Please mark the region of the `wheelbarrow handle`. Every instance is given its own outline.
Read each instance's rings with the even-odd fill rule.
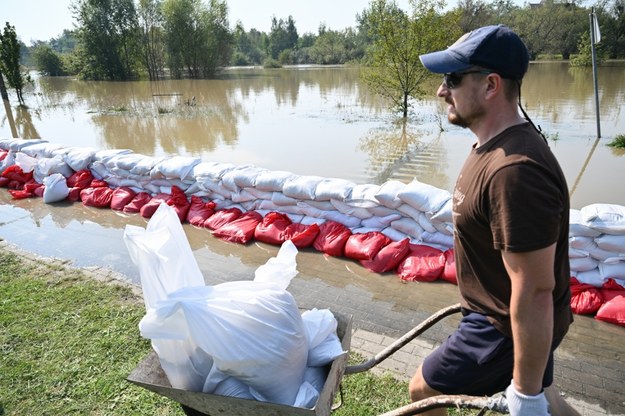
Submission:
[[[418,414],[430,410],[438,408],[447,408],[480,409],[483,411],[478,414],[482,415],[487,410],[491,410],[503,414],[508,414],[507,404],[501,398],[484,396],[450,395],[440,395],[411,403],[378,416],[406,416]]]
[[[444,318],[450,315],[460,312],[461,308],[459,303],[442,309],[438,311],[422,322],[407,333],[370,359],[360,364],[345,367],[345,374],[353,374],[363,372],[369,370],[389,357],[425,331]]]

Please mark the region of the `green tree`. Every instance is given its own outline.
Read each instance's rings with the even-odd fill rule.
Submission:
[[[373,91],[389,99],[395,108],[407,118],[411,98],[418,99],[425,93],[422,87],[423,82],[431,74],[420,64],[419,55],[436,50],[443,49],[453,42],[461,34],[454,14],[441,15],[440,12],[444,6],[443,1],[423,0],[416,0],[412,2],[413,11],[410,17],[392,1],[382,0],[374,0],[360,18],[363,26],[367,28],[372,43],[367,55],[368,66],[364,72],[364,79]]]
[[[579,53],[574,57],[570,61],[571,66],[578,67],[588,67],[592,66],[592,50],[589,29],[580,35],[578,50],[579,48]],[[596,63],[599,64],[605,60],[605,53],[603,48],[601,44],[595,44],[596,59]]]
[[[348,52],[345,45],[345,34],[337,31],[323,29],[325,30],[320,30],[320,33],[312,47],[309,48],[308,53],[311,62],[317,64],[340,64],[346,62],[348,56]]]
[[[173,77],[178,78],[182,77],[185,72],[192,78],[213,77],[219,66],[228,64],[230,60],[232,36],[228,23],[226,1],[211,0],[208,6],[204,5],[201,0],[166,0],[163,4],[163,12],[165,19],[165,37],[169,55],[168,64]]]
[[[133,0],[79,0],[73,6],[74,16],[78,24],[77,32],[80,45],[78,50],[81,55],[82,67],[81,75],[86,78],[93,79],[126,80],[137,76],[138,49],[139,35],[136,11]]]
[[[298,39],[298,34],[295,26],[295,22],[290,15],[287,20],[279,19],[278,21],[275,16],[272,19],[271,29],[269,35],[269,54],[273,59],[277,59],[282,51],[289,49],[290,50],[296,50]]]
[[[77,40],[75,32],[71,30],[65,29],[59,37],[50,39],[49,45],[55,52],[63,54],[72,52],[76,46]]]
[[[234,53],[233,51],[232,63],[235,65],[257,65],[261,64],[263,60],[262,41],[257,40],[261,38],[256,34],[260,33],[253,28],[248,34],[245,30],[240,20],[236,25],[234,30],[233,37]]]
[[[147,70],[149,79],[152,80],[157,80],[164,74],[165,60],[165,43],[163,26],[164,20],[161,8],[162,2],[159,0],[139,0],[137,12],[138,14],[138,20],[141,32],[141,55],[143,64]]]
[[[59,54],[54,51],[52,47],[44,43],[35,46],[32,52],[34,63],[38,71],[44,75],[53,76],[58,76],[65,75],[66,73],[63,67],[63,61]]]
[[[20,47],[14,27],[7,22],[0,36],[0,77],[4,76],[9,86],[15,89],[18,100],[20,104],[24,104],[24,100],[22,92],[24,85],[30,79],[22,74],[20,64]]]

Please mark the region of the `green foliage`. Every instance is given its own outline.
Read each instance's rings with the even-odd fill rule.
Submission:
[[[279,61],[276,60],[271,58],[266,58],[263,62],[262,64],[264,68],[281,68],[282,66]]]
[[[139,0],[137,12],[140,29],[140,52],[143,65],[147,71],[150,80],[155,80],[161,78],[164,72],[166,57],[164,34],[163,26],[164,22],[161,6],[161,0]]]
[[[60,76],[66,74],[63,65],[63,61],[60,55],[54,51],[51,47],[45,44],[41,44],[34,48],[32,53],[34,64],[38,71],[44,75],[53,76]]]
[[[94,0],[79,0],[73,5],[75,18],[78,23],[78,37],[80,45],[78,51],[81,55],[80,60],[82,66],[80,75],[87,79],[126,80],[137,76],[138,46],[139,37],[137,18],[133,0],[110,0],[106,1]]]
[[[30,77],[22,75],[20,64],[20,47],[14,27],[7,22],[1,34],[0,32],[0,76],[4,76],[9,86],[15,89],[18,100],[20,104],[25,104],[22,93],[23,87]]]
[[[269,54],[274,59],[278,59],[281,52],[288,49],[294,49],[297,47],[298,35],[293,18],[290,15],[287,20],[280,19],[278,20],[273,16],[271,28],[269,35]]]
[[[592,48],[589,31],[586,31],[581,34],[578,45],[579,53],[571,58],[570,62],[571,66],[576,67],[592,67]],[[595,47],[596,59],[596,63],[599,64],[605,60],[605,55],[599,43]]]
[[[608,146],[616,148],[623,149],[625,148],[625,135],[621,134],[622,135],[617,135],[609,144],[608,142]]]
[[[442,16],[440,12],[444,6],[443,1],[421,0],[413,2],[413,10],[410,16],[397,7],[395,3],[384,0],[375,0],[361,18],[362,24],[367,30],[372,43],[367,53],[368,68],[364,73],[364,79],[373,91],[390,100],[395,108],[406,118],[410,105],[409,99],[417,99],[425,93],[421,85],[431,75],[422,65],[419,59],[421,54],[445,48],[460,36],[457,23],[457,14],[451,13]]]
[[[165,37],[169,55],[168,64],[173,77],[179,78],[186,74],[192,78],[204,78],[214,76],[218,67],[229,63],[231,51],[232,34],[229,29],[227,14],[227,6],[225,1],[211,0],[209,6],[204,5],[201,0],[166,0],[163,4],[163,12],[165,20]]]

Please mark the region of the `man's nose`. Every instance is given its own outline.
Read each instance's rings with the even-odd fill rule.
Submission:
[[[449,90],[444,82],[442,82],[438,88],[437,92],[437,96],[440,97],[445,97],[449,94]]]

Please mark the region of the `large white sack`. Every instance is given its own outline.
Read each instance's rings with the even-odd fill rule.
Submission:
[[[284,195],[301,200],[315,200],[315,192],[317,185],[325,178],[317,176],[295,176],[288,179],[284,184],[282,191]]]
[[[590,227],[588,225],[583,219],[581,211],[576,209],[570,209],[569,220],[569,236],[578,236],[595,237],[599,236],[601,232]]]
[[[611,204],[592,204],[582,208],[581,211],[582,217],[585,223],[590,227],[603,233],[612,234],[625,234],[625,207],[623,206]]]
[[[54,156],[56,157],[48,158],[38,159],[33,171],[33,177],[37,183],[43,183],[44,178],[55,173],[61,174],[67,178],[71,176],[74,172],[65,162],[62,156]]]
[[[21,168],[24,173],[32,172],[35,168],[37,164],[37,159],[33,156],[31,156],[23,152],[17,152],[15,155],[15,164]]]
[[[201,159],[198,157],[172,156],[174,157],[169,157],[162,160],[155,165],[150,172],[150,176],[155,179],[162,178],[172,179],[175,178],[183,180],[194,177],[192,175],[194,166],[201,163]]]
[[[96,153],[96,149],[88,148],[70,148],[67,153],[63,156],[64,160],[74,171],[78,171],[82,170],[87,169],[94,159]]]
[[[303,380],[308,354],[308,348],[303,322],[296,303],[290,293],[275,284],[252,281],[236,281],[212,286],[186,287],[169,295],[167,300],[159,302],[157,307],[150,309],[140,323],[140,329],[143,336],[152,339],[191,339],[204,351],[213,358],[215,366],[223,373],[236,378],[250,387],[250,391],[256,399],[289,405],[293,404]]]
[[[302,317],[306,331],[309,351],[307,362],[307,366],[318,367],[324,366],[329,364],[338,357],[345,353],[337,334],[338,322],[330,310],[326,309],[315,309],[302,312]]]
[[[451,197],[451,194],[447,191],[421,182],[415,179],[406,185],[404,189],[399,192],[397,196],[405,203],[423,212],[433,214],[437,212]]]
[[[245,187],[254,187],[258,175],[267,170],[251,165],[243,165],[224,173],[221,179],[224,185],[233,192],[236,192]]]
[[[386,228],[388,226],[394,221],[401,219],[403,217],[397,212],[391,213],[384,215],[377,215],[370,218],[364,219],[362,221],[362,226],[364,227],[380,229]]]
[[[286,181],[295,176],[293,173],[286,171],[266,171],[261,173],[256,177],[256,181],[255,186],[258,190],[272,192],[281,192]]]
[[[354,207],[340,200],[336,199],[331,199],[330,202],[332,207],[338,211],[344,214],[358,218],[364,220],[372,217],[373,215],[365,208]]]
[[[389,225],[394,229],[395,229],[412,238],[420,239],[424,229],[420,226],[418,222],[411,218],[404,217],[394,221]]]
[[[580,257],[578,258],[570,258],[569,260],[570,266],[570,270],[578,272],[583,272],[592,270],[598,268],[599,262],[593,258],[589,257]]]
[[[344,201],[350,198],[353,189],[356,185],[355,183],[347,180],[335,178],[326,178],[319,182],[315,190],[315,199],[323,201],[335,200]]]
[[[605,234],[595,238],[595,242],[599,248],[609,251],[620,253],[625,253],[625,235],[617,235]]]
[[[616,279],[625,279],[625,259],[624,261],[614,262],[609,263],[605,262],[599,263],[599,269],[601,276],[605,279],[611,278]]]
[[[453,220],[453,199],[450,198],[437,212],[430,216],[430,220],[433,221],[446,222],[451,223]]]
[[[396,180],[390,180],[381,185],[378,191],[375,195],[376,200],[381,204],[386,207],[394,209],[398,208],[403,202],[398,196],[398,193],[404,190],[407,184]]]
[[[66,199],[69,193],[69,190],[66,182],[66,178],[62,174],[58,173],[55,173],[49,176],[48,176],[43,179],[44,190],[43,195],[43,199],[44,203],[52,203],[61,201]]]
[[[193,167],[192,173],[194,177],[198,180],[203,179],[210,179],[215,181],[219,181],[223,175],[230,170],[236,168],[235,164],[230,163],[210,162],[201,162]]]

